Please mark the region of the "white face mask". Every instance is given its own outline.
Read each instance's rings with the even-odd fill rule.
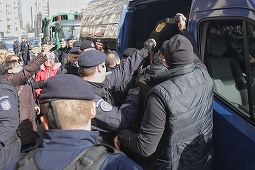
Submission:
[[[13,73],[16,74],[14,73],[19,73],[23,68],[24,67],[20,64],[18,64],[14,66],[12,70]]]

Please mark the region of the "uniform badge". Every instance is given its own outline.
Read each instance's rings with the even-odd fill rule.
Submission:
[[[0,105],[2,110],[9,110],[11,107],[11,105],[8,99],[6,100],[1,101]]]
[[[162,22],[157,26],[155,31],[157,32],[161,32],[164,28],[166,26],[166,22],[162,21],[164,22]]]
[[[107,102],[106,101],[102,101],[100,104],[100,108],[104,111],[108,111],[112,110],[112,106]]]

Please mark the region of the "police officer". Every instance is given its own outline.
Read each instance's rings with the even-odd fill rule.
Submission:
[[[16,165],[16,161],[6,168],[12,170],[15,165],[17,169],[63,169],[68,166],[70,166],[72,161],[86,149],[95,144],[99,133],[95,131],[91,131],[91,119],[96,115],[95,104],[93,100],[95,96],[90,85],[78,76],[66,74],[62,74],[52,77],[50,77],[45,84],[40,99],[41,115],[42,113],[41,120],[42,124],[46,130],[44,136],[42,147],[35,151],[30,152],[28,156],[22,157]],[[115,153],[108,156],[99,169],[101,170],[108,169],[132,170],[133,169],[139,170],[141,167],[122,153]],[[79,161],[75,161],[69,169],[85,169]],[[92,158],[92,163],[97,162],[97,158]],[[30,163],[30,159],[34,159]],[[32,154],[32,157],[28,157]]]
[[[17,131],[19,123],[18,98],[17,91],[14,85],[13,85],[1,76],[2,72],[0,75],[0,135],[0,169],[2,169],[10,162],[18,158],[21,148],[21,143],[19,138],[17,134]]]
[[[18,55],[20,50],[20,46],[19,42],[17,38],[15,38],[14,41],[13,46],[13,50],[16,55]]]
[[[144,48],[134,53],[132,57],[128,57],[125,62],[117,66],[110,74],[106,76],[106,68],[105,64],[106,58],[106,54],[100,51],[96,50],[88,50],[81,53],[78,59],[78,66],[79,64],[78,72],[81,77],[86,80],[91,84],[96,95],[95,101],[97,114],[93,120],[92,118],[92,129],[101,131],[100,135],[102,138],[102,142],[113,145],[113,139],[117,132],[122,129],[128,128],[129,126],[134,120],[138,112],[139,102],[139,94],[140,90],[137,88],[135,88],[128,90],[128,94],[125,101],[123,102],[121,106],[116,107],[112,93],[108,90],[110,89],[112,90],[117,88],[125,82],[130,79],[134,72],[139,68],[140,64],[143,59],[147,58],[148,54],[156,43],[154,40],[150,39],[146,41]]]
[[[29,44],[27,40],[27,37],[22,37],[22,40],[20,49],[22,56],[22,60],[23,58],[24,65],[27,65],[30,60],[29,48]]]
[[[81,52],[80,47],[73,47],[69,52],[69,59],[65,66],[65,69],[68,71],[65,73],[70,74],[78,75],[78,70],[77,72],[78,68],[76,66],[75,68],[78,58],[78,57]]]

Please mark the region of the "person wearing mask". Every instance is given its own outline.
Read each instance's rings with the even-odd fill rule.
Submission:
[[[92,129],[100,131],[100,142],[110,144],[108,145],[113,145],[113,139],[117,132],[122,129],[129,127],[136,117],[139,105],[139,95],[140,91],[139,88],[133,88],[128,91],[125,101],[123,102],[121,106],[116,106],[110,89],[114,89],[117,88],[123,84],[123,82],[127,81],[139,67],[142,60],[146,59],[153,46],[156,46],[156,42],[150,39],[145,42],[145,47],[133,54],[133,56],[128,58],[123,64],[119,65],[114,69],[110,75],[106,76],[106,68],[105,64],[106,58],[106,54],[98,50],[88,50],[83,52],[79,55],[78,62],[79,67],[78,72],[80,76],[91,84],[96,95],[95,101],[97,108],[96,107],[97,114],[93,120],[92,118]]]
[[[104,152],[101,152],[103,145],[95,145],[99,134],[97,131],[91,131],[91,121],[96,115],[94,98],[96,98],[89,83],[77,76],[68,74],[61,74],[48,79],[44,86],[40,99],[41,115],[40,119],[45,130],[42,146],[37,149],[33,150],[26,155],[23,155],[20,159],[9,164],[6,169],[85,169],[116,170],[141,170],[142,168],[136,163],[120,152],[115,152],[114,149],[108,146],[107,148],[113,150],[113,153],[108,151]],[[104,159],[100,159],[100,157],[105,157]],[[88,150],[92,148],[94,150]]]
[[[37,106],[35,101],[34,94],[31,87],[30,86],[27,81],[22,84],[18,86],[17,86],[19,102],[20,118],[19,128],[21,143],[21,151],[27,150],[28,149],[36,145],[36,141],[39,137],[39,135],[37,129],[35,114],[35,110]],[[22,71],[23,67],[22,63],[21,62],[17,56],[13,56],[10,60],[7,60],[3,63],[4,67],[4,74],[5,78],[10,79],[12,79],[15,75],[16,74]]]
[[[117,149],[119,146],[119,142],[126,146],[130,150],[149,158],[147,167],[151,169],[212,169],[213,144],[212,142],[213,120],[213,82],[205,66],[195,53],[197,47],[193,45],[186,29],[185,17],[181,14],[176,14],[181,17],[178,26],[180,30],[180,34],[174,35],[171,39],[166,41],[166,45],[164,49],[165,61],[168,66],[168,70],[156,75],[152,76],[145,81],[153,86],[147,94],[145,100],[145,110],[139,131],[135,133],[127,129],[120,131],[118,135],[115,139]]]

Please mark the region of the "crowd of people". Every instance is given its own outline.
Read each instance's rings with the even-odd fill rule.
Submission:
[[[198,57],[198,52],[194,41],[186,29],[186,17],[182,14],[176,14],[181,18],[178,24],[179,32],[163,43],[155,55],[157,59],[154,64],[144,65],[155,48],[158,44],[152,37],[145,41],[142,49],[129,48],[125,50],[122,57],[110,49],[104,50],[104,42],[99,39],[94,42],[89,40],[80,41],[71,39],[60,39],[60,48],[56,49],[46,41],[42,42],[42,48],[40,53],[30,61],[29,57],[25,52],[27,47],[25,39],[20,51],[23,57],[19,57],[18,52],[7,52],[1,57],[0,96],[0,169],[122,169],[201,169],[205,170],[212,169],[213,154],[212,139],[212,116],[213,84],[204,64]],[[142,97],[142,89],[138,82],[143,76],[143,83],[151,87]],[[44,127],[43,136],[38,130],[39,125]],[[136,126],[135,131],[132,126]]]

